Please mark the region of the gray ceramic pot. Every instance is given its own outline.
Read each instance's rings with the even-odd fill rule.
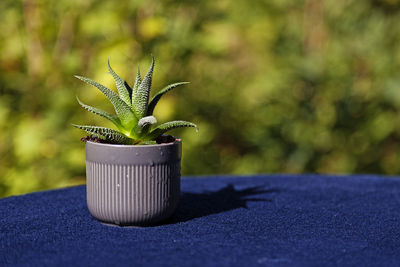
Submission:
[[[151,145],[114,145],[90,142],[89,140],[86,145],[87,202],[89,211],[93,216],[101,221],[118,225],[151,225],[166,219],[172,215],[176,208],[179,200],[180,188],[181,148],[181,140],[177,139],[174,143]]]

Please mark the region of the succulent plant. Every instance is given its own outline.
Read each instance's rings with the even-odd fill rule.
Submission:
[[[111,67],[108,59],[107,63],[108,69],[115,81],[118,94],[106,87],[88,78],[77,76],[75,77],[99,89],[110,101],[113,105],[116,112],[117,116],[106,112],[97,108],[89,106],[83,103],[77,98],[79,104],[86,110],[110,120],[118,129],[118,130],[103,127],[78,125],[73,124],[73,126],[95,135],[103,139],[108,143],[134,145],[141,144],[154,144],[156,138],[172,129],[182,127],[197,127],[194,123],[183,121],[171,121],[155,126],[157,120],[153,115],[154,108],[163,95],[174,88],[189,82],[181,82],[170,84],[159,91],[149,102],[154,66],[154,56],[151,65],[145,76],[141,78],[139,67],[138,67],[134,86],[130,87],[124,80],[117,75]]]

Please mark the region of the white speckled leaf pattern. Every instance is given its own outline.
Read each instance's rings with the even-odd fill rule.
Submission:
[[[90,212],[93,216],[102,221],[119,225],[127,225],[132,224],[136,225],[157,223],[167,218],[173,213],[177,206],[179,200],[180,184],[180,161],[167,164],[127,165],[119,165],[99,163],[86,161],[87,185],[87,201]]]
[[[89,133],[99,135],[104,137],[111,142],[119,144],[127,144],[131,141],[127,137],[123,135],[119,132],[105,127],[92,126],[82,125],[78,125],[72,124],[72,126],[77,127],[75,128],[81,129]]]
[[[94,86],[100,90],[110,101],[113,105],[118,116],[125,127],[130,126],[138,122],[134,114],[131,109],[115,92],[108,88],[88,78],[83,77],[79,76],[74,76],[77,78],[89,84]]]
[[[197,129],[197,125],[193,123],[185,121],[171,121],[159,125],[154,129],[151,132],[149,136],[151,137],[149,138],[155,138],[165,133],[170,130],[177,128],[186,127],[193,127]]]
[[[131,103],[132,101],[132,106],[133,108],[133,103],[135,103],[135,98],[137,90],[142,81],[140,73],[139,65],[137,68],[137,72],[134,85],[132,89],[132,98]]]
[[[152,78],[154,67],[154,57],[153,57],[151,66],[141,82],[138,88],[135,92],[135,96],[133,101],[132,104],[136,113],[137,118],[141,118],[145,116],[146,114],[149,101],[150,91],[151,90]]]
[[[107,66],[110,73],[113,77],[115,81],[118,92],[121,99],[130,107],[131,107],[131,101],[130,94],[132,90],[124,80],[117,75],[111,67],[109,60],[107,62]]]
[[[119,121],[119,118],[102,110],[85,104],[77,97],[77,100],[80,105],[85,109],[95,114],[103,117],[109,120],[119,127],[121,125]]]

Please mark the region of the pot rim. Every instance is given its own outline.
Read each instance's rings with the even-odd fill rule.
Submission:
[[[122,147],[126,148],[129,147],[136,147],[141,148],[146,147],[150,148],[151,147],[170,146],[182,143],[182,140],[176,137],[174,137],[175,139],[175,141],[169,143],[165,143],[148,145],[132,145],[116,144],[98,143],[99,142],[86,141],[86,143],[91,143],[89,144],[96,145],[106,147]]]

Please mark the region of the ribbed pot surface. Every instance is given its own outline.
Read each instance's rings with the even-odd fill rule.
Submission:
[[[172,143],[155,145],[137,146],[114,145],[86,142],[87,203],[90,213],[98,219],[104,222],[120,225],[148,225],[157,223],[170,217],[175,210],[179,200],[180,184],[181,140]]]

